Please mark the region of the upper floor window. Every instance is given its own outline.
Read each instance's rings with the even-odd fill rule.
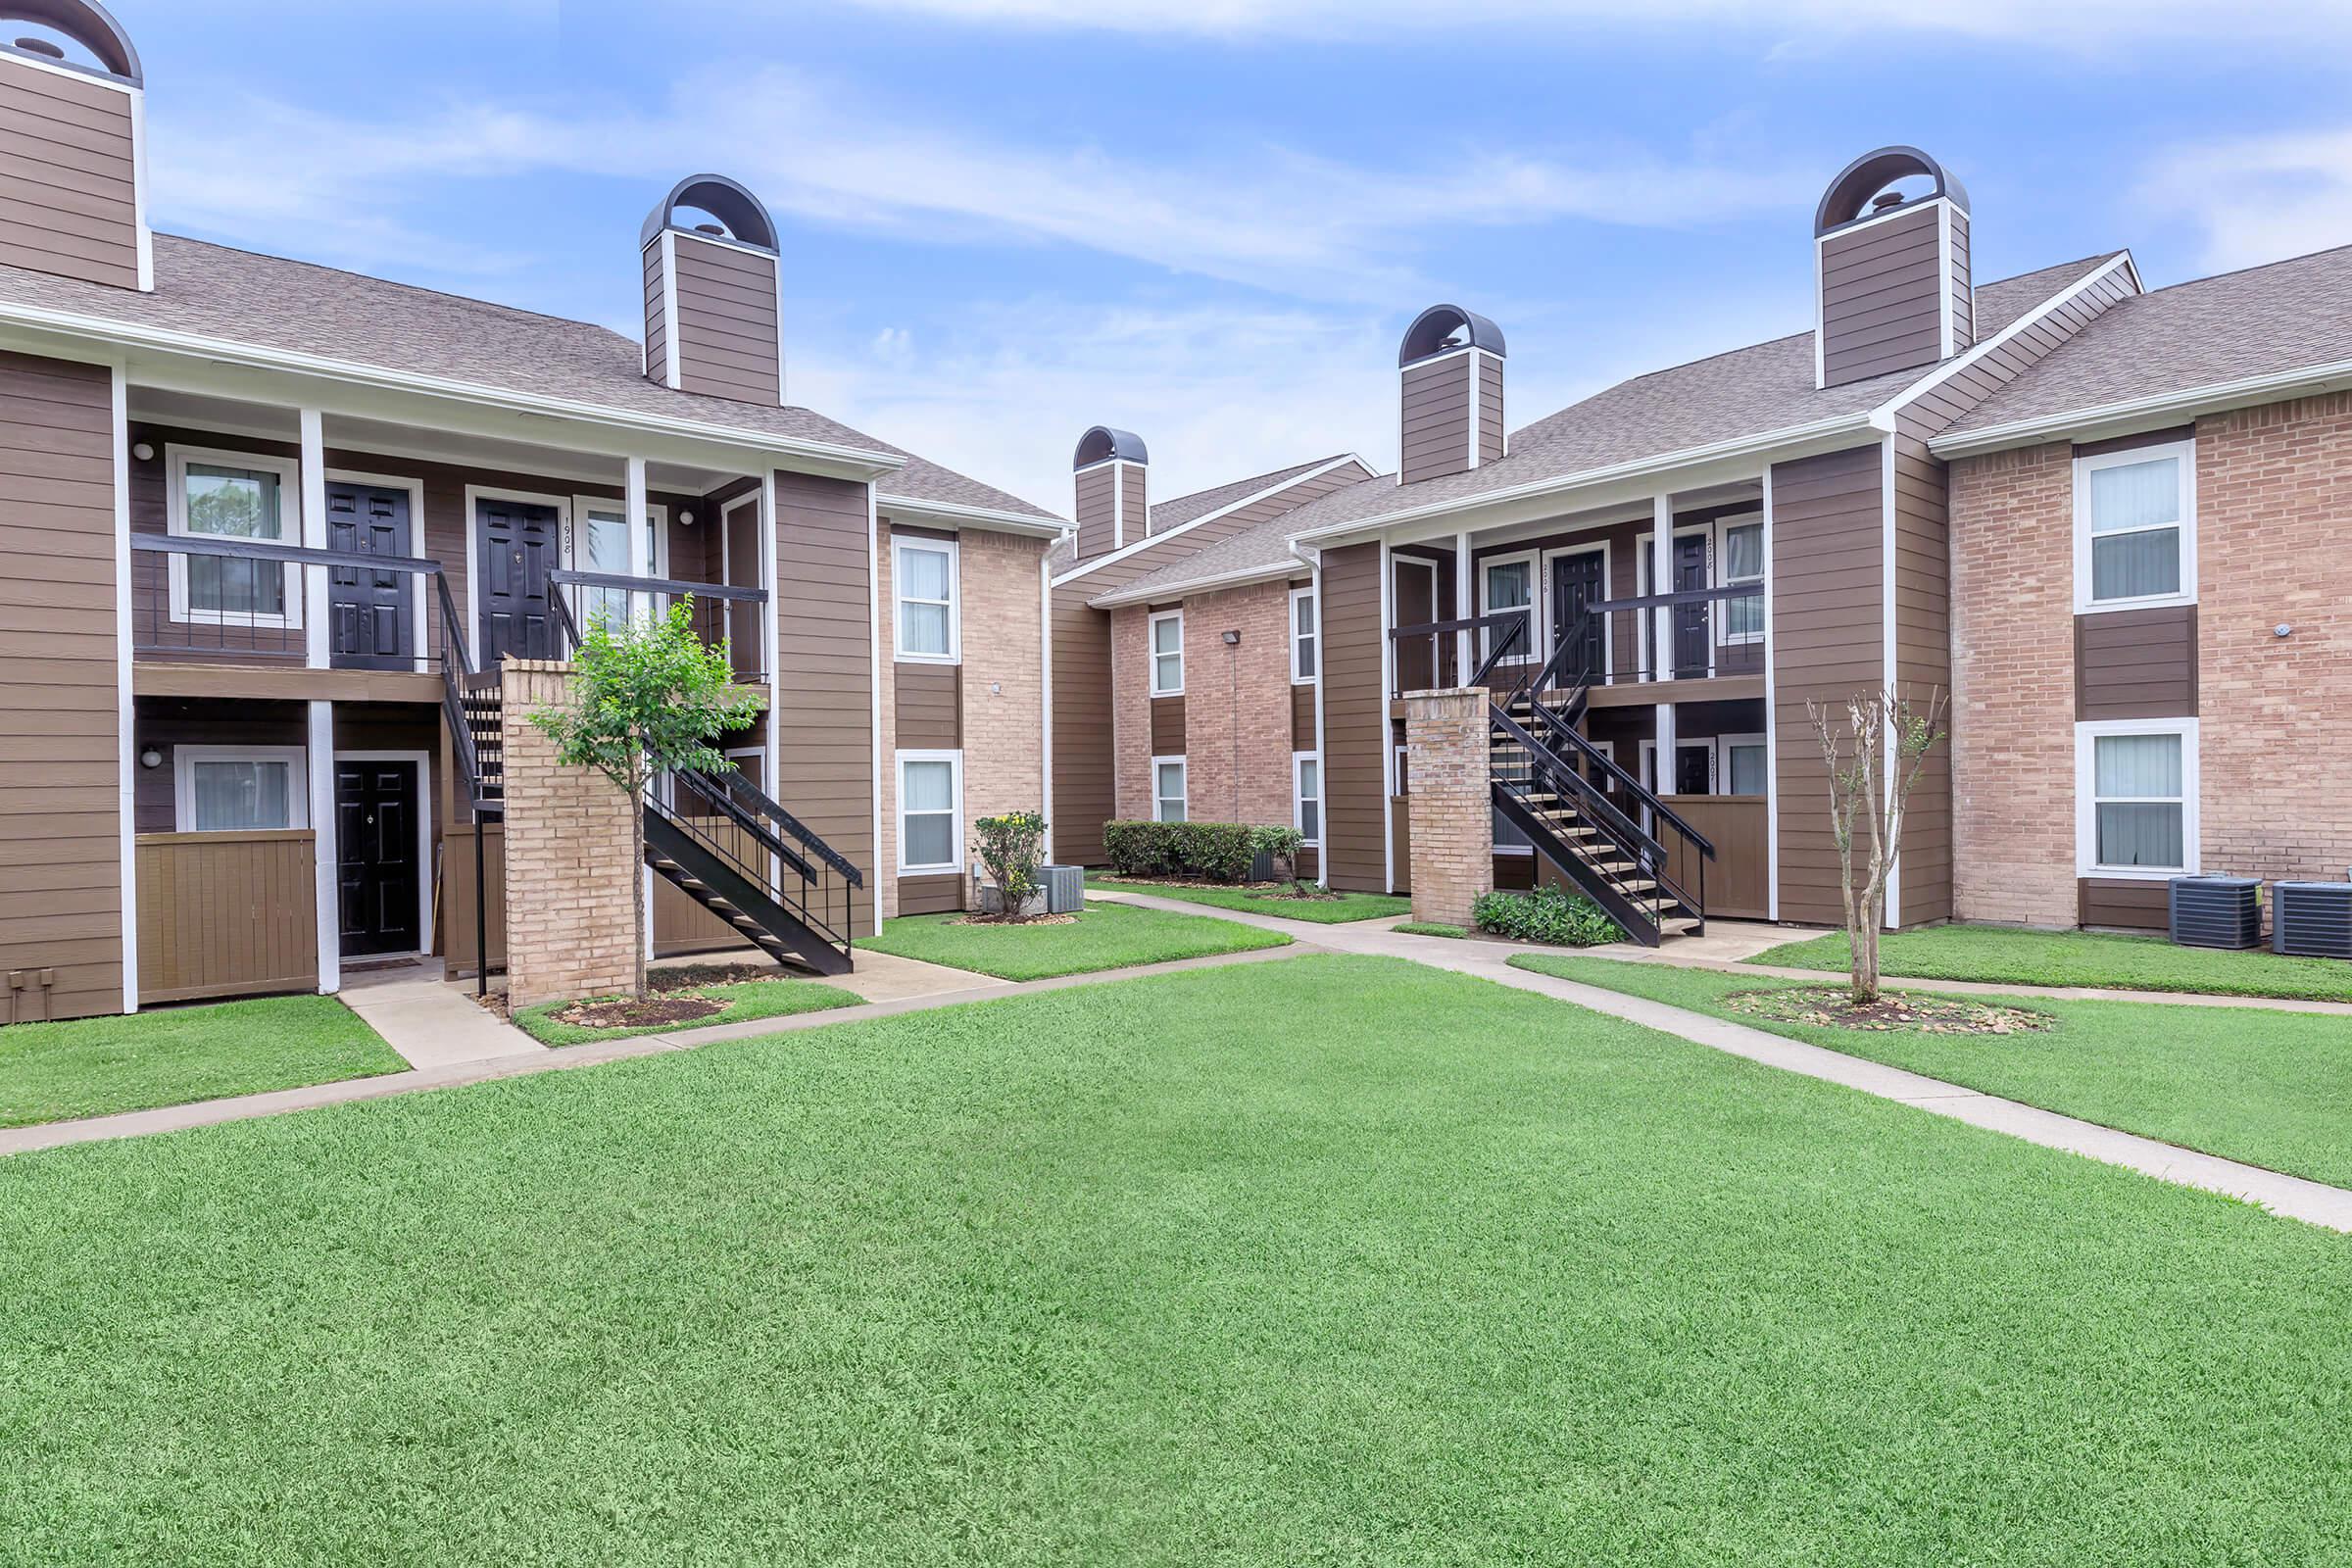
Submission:
[[[1510,557],[1490,559],[1480,563],[1479,575],[1482,616],[1518,609],[1528,611],[1524,630],[1509,644],[1510,652],[1501,662],[1533,662],[1540,655],[1534,618],[1537,556],[1531,552]],[[1482,637],[1482,658],[1513,635],[1507,625],[1487,630]]]
[[[1148,621],[1150,663],[1150,694],[1154,697],[1181,696],[1184,690],[1183,652],[1183,612],[1175,611],[1152,614]]]
[[[1721,587],[1755,585],[1757,593],[1722,600],[1723,640],[1729,644],[1761,642],[1764,634],[1764,602],[1761,590],[1764,574],[1764,537],[1762,520],[1728,522],[1722,530]]]
[[[901,537],[893,540],[893,572],[897,659],[913,662],[952,662],[959,661],[958,546],[955,541]]]
[[[1310,683],[1316,680],[1319,668],[1319,612],[1317,599],[1313,588],[1293,589],[1290,595],[1291,624],[1292,675],[1293,683]]]
[[[2075,463],[2076,599],[2078,612],[2194,602],[2195,595],[2194,443],[2183,441],[2080,458]]]
[[[291,498],[300,491],[293,460],[175,447],[169,449],[167,525],[170,534],[285,545],[301,543]],[[297,564],[222,557],[172,555],[168,560],[173,620],[297,629],[302,623],[301,568]]]

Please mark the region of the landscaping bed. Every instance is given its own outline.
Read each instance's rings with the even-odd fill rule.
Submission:
[[[1087,879],[1090,888],[1140,893],[1211,906],[1327,924],[1395,917],[1410,912],[1410,899],[1400,896],[1360,893],[1336,893],[1312,883],[1221,885],[1193,880],[1093,875]]]
[[[1960,923],[1882,936],[1881,973],[1892,977],[2352,1002],[2352,963],[2333,959],[2287,956],[2258,950],[2234,951],[2180,947],[2159,938],[2085,932],[2048,932]],[[1773,948],[1746,960],[1754,964],[1840,971],[1848,966],[1847,937],[1840,931]]]
[[[769,966],[720,963],[649,969],[649,996],[642,1002],[622,996],[544,1004],[514,1012],[511,1022],[544,1044],[558,1047],[861,1004],[862,999],[851,992]]]
[[[978,921],[957,913],[903,916],[887,921],[880,936],[858,939],[857,947],[1011,980],[1029,980],[1284,946],[1289,937],[1234,922],[1129,906],[1102,904],[1064,921]]]
[[[408,1071],[408,1063],[366,1023],[334,997],[294,996],[150,1008],[138,1014],[0,1026],[0,1126],[21,1126]]]

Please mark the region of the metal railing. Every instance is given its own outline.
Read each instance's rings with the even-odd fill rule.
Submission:
[[[672,776],[672,805],[656,810],[787,914],[837,952],[845,961],[852,960],[858,892],[863,888],[862,874],[853,862],[737,772],[685,771]]]
[[[708,645],[725,648],[737,678],[748,685],[765,681],[765,637],[761,635],[760,608],[768,602],[767,590],[758,587],[581,571],[566,569],[549,570],[550,599],[562,643],[552,657],[564,658],[581,645],[584,629],[599,624],[642,623],[666,612],[673,602],[684,600],[690,605],[690,622],[698,637]]]
[[[132,533],[131,633],[134,656],[163,662],[305,664],[316,633],[323,640],[328,667],[428,672],[448,660],[458,622],[436,612],[432,599],[447,594],[441,563],[432,559],[309,548],[241,538]]]

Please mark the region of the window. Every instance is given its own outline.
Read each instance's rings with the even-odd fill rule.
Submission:
[[[168,456],[167,528],[173,536],[235,539],[281,545],[300,543],[298,526],[293,525],[290,497],[298,494],[297,465],[288,460],[173,446]],[[175,621],[296,629],[302,625],[302,585],[299,565],[215,556],[170,556],[168,561],[172,617]]]
[[[1761,735],[1726,735],[1720,738],[1724,791],[1727,795],[1761,797],[1767,794],[1767,758],[1765,738]]]
[[[1321,799],[1319,759],[1311,753],[1294,753],[1294,826],[1299,831],[1306,846],[1315,848],[1320,842]]]
[[[633,564],[622,504],[607,499],[581,496],[574,499],[574,514],[579,520],[572,548],[574,570],[624,577],[668,575],[664,542],[665,507],[650,506],[645,522],[645,569],[641,572]],[[626,589],[580,589],[578,605],[583,629],[596,623],[618,624],[625,622],[631,612],[630,594]],[[639,609],[657,612],[662,607],[658,601],[650,601]]]
[[[2076,567],[2078,612],[2194,601],[2194,444],[2185,441],[2081,458],[2076,461]]]
[[[899,868],[902,873],[953,873],[960,870],[960,752],[900,752],[899,758]]]
[[[1538,642],[1539,629],[1534,622],[1537,560],[1534,552],[1506,558],[1492,558],[1480,563],[1481,615],[1524,608],[1530,612],[1525,630],[1511,646],[1513,652],[1499,662],[1510,663],[1536,661],[1540,653]],[[1507,626],[1482,632],[1482,659],[1511,635]]]
[[[1715,775],[1715,746],[1712,740],[1677,741],[1673,794],[1702,796],[1714,793]]]
[[[1409,794],[1409,784],[1407,766],[1408,747],[1403,745],[1394,746],[1395,785],[1395,795],[1401,797]]]
[[[2197,782],[2197,720],[2105,721],[2078,724],[2078,874],[2157,878],[2194,871],[2198,865]]]
[[[1313,588],[1293,589],[1290,595],[1291,618],[1292,678],[1294,684],[1314,682],[1318,676],[1319,625],[1317,600]]]
[[[1760,590],[1764,573],[1764,540],[1761,520],[1727,523],[1723,530],[1721,556],[1723,587],[1756,585]],[[1760,591],[1754,595],[1722,600],[1723,642],[1728,645],[1759,642],[1764,636],[1764,601]]]
[[[893,571],[897,659],[912,662],[955,662],[959,660],[959,617],[957,612],[958,547],[956,542],[909,538],[893,539]]]
[[[173,748],[175,825],[180,832],[220,832],[304,828],[309,825],[306,753],[302,747],[182,746]]]
[[[1154,800],[1154,818],[1161,821],[1180,822],[1187,819],[1186,760],[1180,757],[1168,758],[1154,758],[1152,762]]]
[[[1150,693],[1154,697],[1182,695],[1184,689],[1183,668],[1183,612],[1175,611],[1152,614],[1149,617],[1148,630],[1151,668]]]

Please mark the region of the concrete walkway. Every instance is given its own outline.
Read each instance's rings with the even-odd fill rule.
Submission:
[[[514,1057],[544,1056],[547,1048],[479,1004],[461,986],[445,981],[439,961],[351,972],[345,979],[341,999],[416,1069],[430,1069]]]

